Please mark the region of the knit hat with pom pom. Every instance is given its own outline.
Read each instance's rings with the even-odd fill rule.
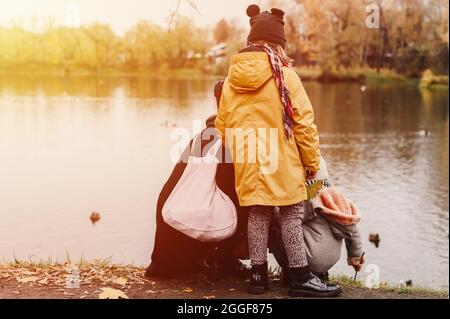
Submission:
[[[250,18],[251,31],[248,37],[248,42],[254,43],[260,40],[264,40],[273,43],[278,44],[284,48],[286,44],[286,38],[284,30],[284,13],[282,10],[275,8],[271,9],[271,12],[265,11],[260,13],[260,8],[256,5],[250,5],[247,9],[247,14]]]

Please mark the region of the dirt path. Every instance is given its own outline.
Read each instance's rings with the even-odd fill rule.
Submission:
[[[287,298],[287,289],[282,287],[279,281],[275,280],[271,284],[271,290],[263,296],[252,296],[247,293],[247,283],[242,280],[226,278],[216,283],[211,282],[201,277],[183,280],[148,280],[143,277],[144,270],[139,268],[100,265],[84,265],[79,268],[79,288],[68,289],[67,271],[64,265],[54,266],[11,265],[7,266],[0,265],[0,299],[97,299],[101,297],[115,298],[120,294],[122,298],[141,299],[238,299],[268,298],[272,299]],[[448,298],[448,292],[438,292],[424,289],[420,290],[411,289],[403,290],[388,288],[374,290],[353,286],[344,280],[338,280],[343,288],[343,293],[340,298],[347,298],[358,299],[362,298],[391,299],[442,298]]]

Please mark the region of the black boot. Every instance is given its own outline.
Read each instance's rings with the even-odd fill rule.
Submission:
[[[265,264],[261,265],[256,265],[252,266],[250,280],[249,293],[254,294],[262,294],[266,291],[268,290],[268,266],[266,262]]]
[[[291,281],[289,270],[289,268],[283,268],[285,267],[281,268],[280,277],[282,287],[290,287]]]
[[[291,285],[290,286],[289,295],[293,297],[333,297],[338,296],[341,292],[341,288],[337,285],[326,283],[321,280],[310,272],[307,267],[302,268],[290,268]]]

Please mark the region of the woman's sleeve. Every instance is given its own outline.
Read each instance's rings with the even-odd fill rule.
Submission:
[[[347,255],[349,258],[356,257],[360,257],[363,253],[363,249],[361,237],[360,233],[356,225],[352,225],[350,228],[351,236],[345,239],[345,243],[347,251]]]
[[[305,169],[314,172],[320,171],[320,157],[319,134],[316,126],[314,123],[314,112],[308,96],[298,76],[296,74],[297,89],[291,93],[291,97],[294,110],[294,125],[293,132],[303,165],[304,165]]]

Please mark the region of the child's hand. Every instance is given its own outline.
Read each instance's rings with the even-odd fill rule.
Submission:
[[[306,170],[306,179],[308,180],[312,180],[316,178],[317,174],[317,172],[313,172],[308,170]]]

